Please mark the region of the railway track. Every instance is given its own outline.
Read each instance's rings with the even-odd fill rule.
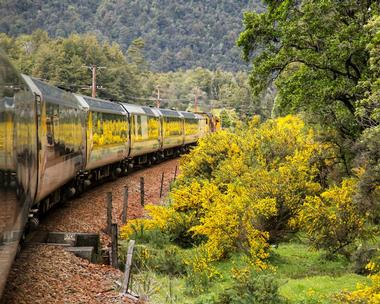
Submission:
[[[106,265],[96,265],[76,257],[60,248],[52,246],[27,244],[13,265],[3,296],[3,303],[131,303],[124,299],[115,291],[114,281],[123,276],[121,272]],[[137,218],[143,216],[143,208],[140,203],[139,183],[142,175],[145,180],[145,204],[160,204],[160,187],[162,172],[164,172],[164,179],[163,196],[164,198],[175,173],[175,169],[178,164],[178,159],[172,159],[151,167],[139,170],[117,180],[100,185],[50,211],[40,224],[38,228],[39,231],[60,232],[74,232],[99,233],[102,246],[107,248],[110,244],[110,238],[104,231],[106,224],[106,193],[111,191],[113,195],[113,221],[122,224],[121,217],[124,196],[124,187],[128,184],[129,192],[129,198],[128,219]]]

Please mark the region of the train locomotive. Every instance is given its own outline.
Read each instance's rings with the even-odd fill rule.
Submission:
[[[149,107],[122,102],[114,102],[71,93],[29,76],[18,74],[6,58],[0,54],[0,220],[0,297],[7,275],[21,239],[26,229],[38,224],[38,218],[54,205],[86,190],[90,185],[106,178],[116,178],[126,173],[132,168],[139,165],[149,165],[169,157],[175,156],[187,151],[203,136],[218,129],[218,120],[209,113],[196,113]]]

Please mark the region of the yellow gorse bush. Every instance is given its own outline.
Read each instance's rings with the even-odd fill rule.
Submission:
[[[372,304],[376,304],[380,303],[380,265],[374,262],[370,262],[367,266],[367,269],[372,273],[368,276],[372,281],[368,284],[359,284],[356,291],[350,292],[343,292],[339,294],[335,297],[336,302],[341,303],[349,303],[353,304],[360,303]],[[380,262],[380,260],[378,257],[377,262]]]
[[[122,231],[125,238],[134,231],[132,227],[139,225],[158,229],[175,236],[174,239],[197,238],[203,242],[203,246],[210,260],[220,260],[235,251],[244,252],[249,259],[250,263],[260,269],[268,268],[266,260],[269,256],[269,242],[281,237],[287,231],[297,229],[299,225],[298,217],[306,197],[314,196],[322,190],[317,180],[318,173],[317,160],[330,151],[329,147],[315,141],[313,131],[306,127],[299,117],[287,116],[261,123],[256,116],[247,127],[238,128],[235,133],[223,130],[201,139],[197,147],[181,159],[181,173],[170,195],[170,200],[166,206],[147,206],[149,219],[131,221]]]
[[[358,237],[366,234],[366,218],[368,215],[364,214],[354,199],[356,192],[358,179],[354,178],[348,178],[343,180],[341,186],[332,186],[318,196],[308,197],[307,198],[299,218],[301,224],[304,228],[312,241],[312,245],[318,249],[326,249],[332,253],[344,253],[345,247],[350,244]]]

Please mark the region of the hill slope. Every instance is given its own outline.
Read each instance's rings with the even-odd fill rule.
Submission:
[[[40,0],[2,0],[0,6],[0,31],[14,36],[25,33],[29,33],[38,28],[45,29],[51,36],[66,36],[73,32],[82,33],[90,31],[95,32],[99,37],[117,42],[126,49],[135,38],[142,37],[145,42],[145,55],[153,70],[160,71],[176,70],[180,68],[188,69],[193,67],[200,66],[212,69],[238,70],[247,67],[240,59],[240,51],[235,45],[235,41],[242,27],[242,15],[245,10],[262,10],[261,0],[207,0],[203,1],[189,0],[89,0],[52,0],[48,1]]]

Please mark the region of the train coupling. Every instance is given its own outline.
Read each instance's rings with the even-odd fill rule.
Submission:
[[[30,230],[33,230],[37,228],[39,224],[39,220],[37,216],[39,209],[31,209],[29,210],[28,219],[28,226]]]

